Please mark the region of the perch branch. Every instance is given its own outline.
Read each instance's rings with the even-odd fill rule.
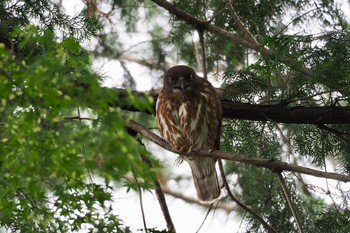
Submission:
[[[254,157],[249,157],[233,153],[224,152],[216,150],[209,150],[202,149],[197,152],[196,156],[211,157],[229,160],[266,168],[274,172],[279,171],[279,172],[286,171],[301,173],[308,175],[336,180],[344,182],[350,182],[350,176],[336,173],[320,171],[306,167],[291,164],[284,162],[279,161],[275,161],[271,159],[267,159]],[[142,125],[133,121],[128,121],[127,127],[132,130],[139,133],[151,141],[171,152],[179,154],[180,152],[172,147],[161,138],[146,128]]]

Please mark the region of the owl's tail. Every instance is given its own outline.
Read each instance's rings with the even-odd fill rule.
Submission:
[[[198,157],[193,160],[187,160],[191,168],[195,187],[197,192],[197,195],[200,201],[210,203],[215,201],[220,195],[220,188],[217,176],[215,165],[216,160],[212,158]]]

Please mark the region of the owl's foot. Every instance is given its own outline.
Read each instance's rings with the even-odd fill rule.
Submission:
[[[182,146],[177,149],[179,149],[181,153],[181,157],[186,158],[190,160],[194,160],[196,158],[195,155],[197,151],[197,148],[193,147],[195,146],[188,145],[190,146]]]

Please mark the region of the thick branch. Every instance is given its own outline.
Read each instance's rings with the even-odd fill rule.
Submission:
[[[285,163],[287,162],[276,161],[269,159],[260,158],[252,157],[248,157],[241,155],[233,153],[224,152],[216,150],[199,150],[196,155],[198,156],[211,157],[230,160],[237,162],[254,165],[259,167],[263,167],[275,172],[290,171],[318,177],[332,179],[345,182],[350,182],[350,176],[336,173],[328,172],[321,171],[301,166]],[[176,153],[180,152],[173,148],[161,138],[143,126],[133,121],[130,121],[127,126],[130,129],[139,133],[151,141],[162,147],[167,150]]]
[[[254,50],[260,54],[265,57],[272,57],[275,53],[274,51],[255,43],[241,37],[233,34],[227,31],[208,22],[198,19],[177,7],[171,3],[165,0],[151,0],[161,7],[167,10],[170,14],[174,15],[187,23],[197,29],[199,28],[204,29],[234,42],[242,45],[246,47]],[[278,58],[280,62],[285,64],[293,69],[298,71],[307,76],[311,77],[313,74],[312,69],[304,67],[300,67],[290,58],[286,56],[282,56]]]
[[[331,106],[317,107],[301,107],[303,106],[290,107],[283,105],[258,105],[234,102],[230,101],[221,101],[223,110],[223,117],[229,118],[249,120],[258,121],[271,121],[279,123],[286,123],[309,124],[350,124],[350,107]]]
[[[270,121],[278,123],[314,124],[318,125],[325,124],[350,124],[350,107],[331,106],[317,107],[304,107],[300,106],[294,107],[290,107],[283,105],[262,105],[242,103],[223,100],[221,101],[223,112],[223,117],[227,118],[247,120],[258,121]],[[123,89],[113,89],[105,88],[105,92],[113,92],[109,95],[116,97],[108,103],[113,107],[120,107],[125,110],[134,111],[140,111],[132,105],[124,104],[128,101],[123,101],[128,95],[127,91]],[[153,99],[153,110],[144,110],[144,112],[154,114],[155,105],[158,94],[154,92],[148,95]],[[146,93],[133,91],[132,94],[137,97],[144,98]]]

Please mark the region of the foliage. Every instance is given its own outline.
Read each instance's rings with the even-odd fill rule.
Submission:
[[[335,206],[331,206],[324,210],[324,212],[320,215],[319,215],[317,220],[316,223],[315,229],[311,229],[315,232],[323,232],[327,231],[336,232],[345,232],[349,230],[350,228],[350,221],[349,214],[350,214],[348,209],[342,210],[344,209],[339,209]]]
[[[204,33],[206,55],[205,60],[210,75],[219,78],[225,91],[223,99],[253,104],[273,104],[288,107],[318,107],[349,106],[349,81],[350,75],[349,26],[341,10],[334,0],[308,1],[263,0],[232,1],[233,7],[247,29],[259,44],[256,50],[239,41],[248,39],[229,11],[227,1],[211,0],[182,1],[176,0],[171,3],[193,16],[236,36],[241,40],[232,41],[221,35],[184,21],[149,0],[139,1],[126,0],[100,1],[85,1],[85,8],[73,17],[66,14],[60,1],[6,0],[0,3],[0,173],[0,225],[13,231],[30,232],[94,230],[110,232],[128,232],[132,231],[114,212],[111,204],[116,182],[134,190],[153,188],[153,180],[160,163],[144,148],[138,137],[126,130],[127,121],[134,118],[148,127],[154,128],[154,119],[141,113],[132,114],[115,105],[132,106],[141,111],[152,109],[150,100],[133,96],[129,90],[121,96],[116,96],[117,90],[102,87],[103,77],[92,69],[92,58],[106,58],[119,61],[124,71],[123,87],[135,88],[136,79],[126,65],[127,61],[135,62],[158,74],[172,62],[188,64],[201,71],[202,61],[199,33]],[[350,128],[346,125],[321,125],[316,122],[312,125],[280,124],[276,122],[256,122],[245,120],[224,119],[221,149],[251,157],[258,157],[298,164],[307,164],[325,170],[329,161],[335,164],[336,172],[350,173]],[[234,195],[253,210],[279,232],[295,232],[297,223],[287,203],[275,173],[255,166],[225,161],[227,177],[236,177],[230,184],[235,186]],[[283,173],[292,200],[305,232],[347,232],[349,228],[349,195],[345,189],[338,195],[328,190],[323,193],[337,199],[330,204],[317,195],[314,186],[306,183],[299,174]],[[249,214],[244,216],[246,231],[264,232],[260,222]],[[142,32],[147,40],[131,45],[125,42]],[[153,170],[143,161],[142,156],[152,161]],[[130,173],[135,180],[124,180]],[[86,50],[82,43],[91,42]],[[150,228],[149,232],[164,232]]]

